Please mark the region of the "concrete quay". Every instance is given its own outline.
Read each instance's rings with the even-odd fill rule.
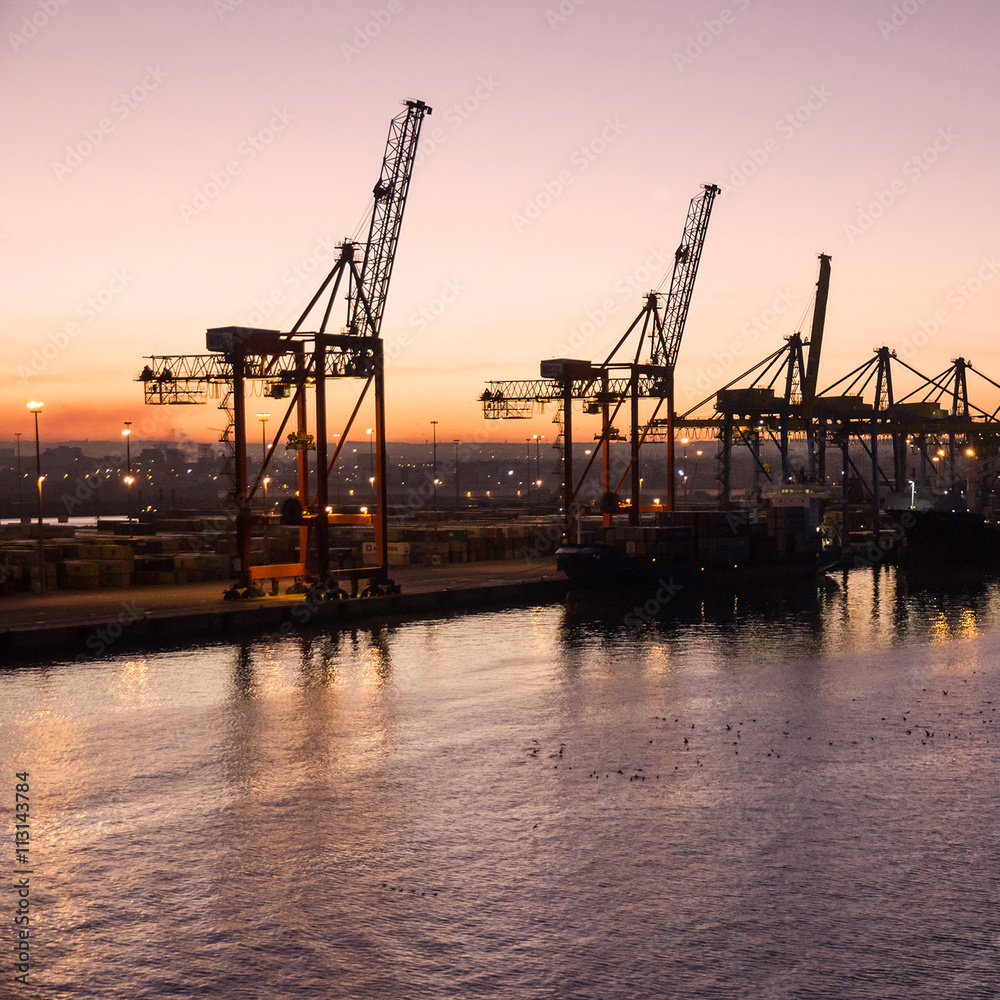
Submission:
[[[226,601],[222,595],[229,584],[218,581],[95,591],[59,591],[43,595],[17,594],[0,599],[0,665],[43,661],[47,658],[89,659],[131,647],[250,633],[292,634],[303,628],[351,626],[362,622],[459,614],[473,610],[559,601],[565,597],[569,585],[551,557],[532,560],[503,560],[428,566],[394,566],[389,575],[403,590],[397,595],[324,602],[307,601],[302,595],[281,595]]]

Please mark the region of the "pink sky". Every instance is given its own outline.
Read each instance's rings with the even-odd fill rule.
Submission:
[[[938,374],[960,353],[1000,382],[1000,357],[993,324],[1000,298],[998,163],[998,10],[971,0],[892,0],[836,5],[816,0],[681,0],[616,4],[599,0],[511,0],[507,2],[172,0],[171,4],[102,0],[10,0],[0,11],[0,85],[5,95],[0,230],[4,349],[0,378],[0,443],[32,430],[25,402],[43,399],[42,439],[115,438],[123,420],[150,421],[151,437],[180,433],[212,441],[223,421],[215,407],[149,408],[133,378],[149,354],[203,353],[205,328],[240,323],[286,328],[325,272],[334,243],[355,231],[378,173],[389,121],[408,97],[430,103],[383,327],[387,348],[389,437],[423,441],[435,419],[443,439],[552,437],[551,412],[514,424],[485,423],[477,399],[487,379],[537,377],[539,360],[553,356],[602,357],[670,266],[688,202],[704,182],[720,186],[676,374],[681,411],[773,350],[807,319],[820,251],[833,255],[833,276],[820,386],[824,388],[888,343],[926,374]],[[331,392],[335,419],[355,401],[354,384]]]

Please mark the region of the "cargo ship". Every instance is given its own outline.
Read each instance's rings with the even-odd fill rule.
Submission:
[[[762,511],[739,511],[697,510],[657,513],[653,525],[600,527],[582,531],[579,543],[561,546],[556,553],[557,565],[577,590],[645,589],[669,584],[677,588],[719,588],[770,583],[813,576],[832,567],[841,554],[835,525],[821,521],[817,499],[804,503],[792,505],[772,504]]]
[[[981,513],[966,510],[910,509],[908,510],[888,510],[903,532],[903,540],[896,550],[897,561],[905,567],[928,567],[939,569],[974,567],[1000,569],[1000,523],[988,519]]]

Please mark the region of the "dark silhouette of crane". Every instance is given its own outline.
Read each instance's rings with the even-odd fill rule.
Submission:
[[[380,330],[423,118],[433,110],[422,101],[410,100],[391,122],[379,178],[373,190],[373,204],[368,236],[360,263],[354,241],[341,242],[338,259],[289,332],[227,327],[207,331],[208,356],[149,357],[139,377],[147,404],[193,404],[207,402],[209,386],[218,384],[229,423],[222,439],[230,448],[230,467],[240,569],[237,583],[226,596],[253,596],[258,592],[254,580],[314,576],[324,596],[340,593],[335,578],[369,579],[371,592],[397,589],[388,578],[384,376],[383,351]],[[370,386],[374,388],[376,469],[375,473],[376,515],[338,515],[338,521],[374,524],[378,566],[331,569],[327,480]],[[298,496],[285,502],[282,519],[300,525],[299,563],[262,566],[250,566],[251,504],[294,411],[297,420],[285,447],[295,451],[298,459]],[[250,381],[263,382],[266,395],[290,401],[253,485],[247,472],[246,388]],[[326,386],[327,379],[364,379],[359,397],[328,461]],[[340,332],[328,333],[332,310],[342,283],[346,285],[348,309],[347,324]],[[308,388],[314,389],[315,438],[308,433],[306,400]],[[314,529],[316,546],[315,573],[308,572],[308,529]],[[315,450],[316,491],[309,497],[308,452]],[[304,329],[313,314],[320,317],[314,330]]]
[[[664,402],[667,407],[669,484],[667,506],[674,507],[674,459],[672,425],[674,410],[674,372],[714,201],[721,188],[709,183],[690,203],[680,244],[675,252],[670,285],[665,297],[657,290],[647,293],[641,310],[602,363],[559,358],[541,363],[541,380],[490,382],[480,397],[487,419],[528,418],[539,404],[562,402],[564,506],[567,529],[572,526],[574,502],[598,453],[602,454],[604,507],[607,521],[617,506],[617,491],[611,489],[609,443],[616,433],[613,422],[623,403],[630,400],[631,458],[626,474],[631,473],[630,521],[637,524],[640,511],[639,451],[647,428],[639,429],[639,399],[658,399],[652,420]],[[585,398],[593,412],[602,412],[601,448],[595,450],[578,483],[574,478],[572,455],[572,401]],[[630,360],[620,360],[621,352],[638,330],[637,344]]]

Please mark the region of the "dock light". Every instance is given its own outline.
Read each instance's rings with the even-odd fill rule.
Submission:
[[[267,456],[266,429],[266,424],[271,414],[259,412],[255,415],[261,423],[262,431],[262,460],[261,458],[262,469],[266,462]],[[264,478],[264,495],[263,500],[265,512],[267,503],[267,478]]]
[[[134,481],[131,472],[130,445],[131,427],[131,421],[125,421],[122,435],[126,441],[127,474],[124,480],[127,487],[127,520],[131,524],[132,516],[132,500],[131,487]]]
[[[360,513],[363,514],[368,514],[368,507],[363,505],[360,509]]]
[[[907,480],[911,488],[911,509],[915,508],[915,482],[912,480]]]
[[[965,454],[969,457],[975,457],[975,452],[973,448],[967,448]]]

